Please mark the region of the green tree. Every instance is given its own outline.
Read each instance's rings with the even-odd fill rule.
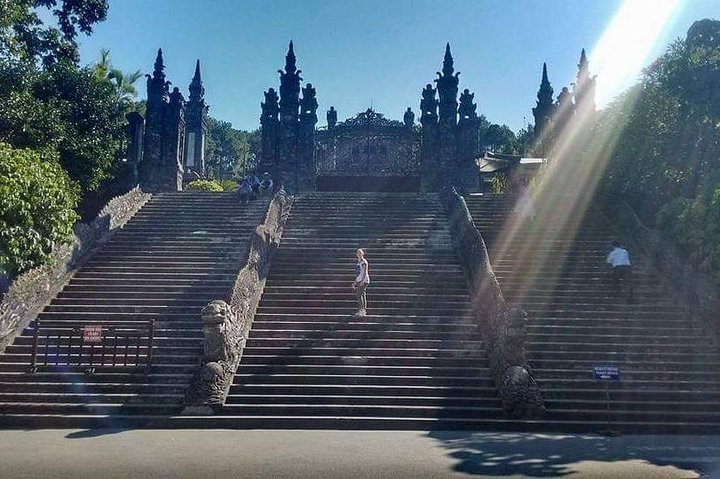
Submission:
[[[137,110],[138,106],[135,100],[138,94],[136,83],[143,75],[141,71],[137,70],[133,72],[125,72],[113,66],[110,60],[110,51],[106,49],[102,49],[98,60],[92,67],[96,76],[100,80],[108,80],[113,86],[117,95],[118,104],[123,111],[127,112]]]
[[[42,61],[46,66],[62,61],[77,63],[79,58],[76,38],[80,32],[90,35],[95,24],[105,20],[109,6],[107,0],[0,0],[0,58],[22,58]],[[57,26],[43,24],[39,12],[44,9],[50,11],[57,19]]]
[[[506,125],[491,124],[486,120],[481,123],[479,129],[479,141],[481,148],[489,150],[496,153],[511,154],[518,154],[519,150],[519,145],[514,132]]]
[[[209,118],[208,131],[207,165],[210,177],[218,179],[226,179],[245,172],[253,158],[251,148],[252,133],[234,129],[231,123]]]
[[[533,154],[532,149],[535,133],[534,126],[531,124],[527,124],[525,128],[521,129],[516,135],[518,147],[519,151],[517,152],[522,155],[529,155]]]
[[[117,92],[110,81],[98,79],[92,67],[79,69],[70,63],[61,62],[41,72],[24,60],[0,62],[0,92],[8,101],[0,103],[0,139],[18,148],[30,148],[40,150],[52,149],[58,152],[60,162],[73,180],[79,183],[84,190],[96,190],[103,181],[112,176],[116,157],[124,132],[124,110],[119,106]]]
[[[0,269],[13,276],[46,262],[55,244],[67,241],[71,237],[73,225],[77,217],[74,211],[78,198],[76,189],[62,168],[51,158],[43,158],[39,153],[29,150],[15,149],[4,143],[0,143]]]

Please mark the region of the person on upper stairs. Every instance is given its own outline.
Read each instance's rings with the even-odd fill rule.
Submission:
[[[525,182],[519,181],[514,189],[517,194],[517,199],[514,207],[513,212],[519,215],[521,218],[526,219],[535,220],[536,212],[533,202],[532,197]]]
[[[257,199],[259,195],[260,186],[261,182],[256,173],[252,173],[249,178],[249,180],[252,192],[251,199]]]
[[[239,196],[242,204],[245,205],[250,201],[252,194],[252,188],[248,177],[244,177],[241,182],[239,188]]]
[[[363,249],[356,249],[356,256],[357,260],[356,269],[356,276],[352,286],[352,288],[356,295],[358,310],[354,316],[363,317],[367,315],[367,293],[366,295],[367,287],[370,283],[369,268],[369,263],[365,257],[365,253]]]
[[[260,196],[264,197],[265,196],[271,196],[273,192],[274,184],[272,179],[269,173],[265,172],[263,175],[263,178],[259,186]]]
[[[624,286],[627,292],[628,299],[633,300],[632,268],[629,253],[618,241],[612,241],[613,250],[607,255],[606,262],[612,267],[612,289],[615,296],[621,295],[621,286]]]

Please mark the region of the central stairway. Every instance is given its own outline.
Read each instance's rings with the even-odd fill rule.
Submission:
[[[225,421],[216,416],[217,424],[252,427],[448,428],[465,427],[481,428],[503,420],[502,408],[492,381],[477,326],[469,313],[467,283],[452,247],[444,213],[436,195],[369,193],[315,193],[297,198],[273,262],[250,335],[224,411]],[[364,247],[370,264],[371,283],[368,289],[368,317],[354,318],[355,300],[351,287],[355,269],[355,249]]]
[[[528,358],[545,397],[548,413],[545,419],[546,429],[595,431],[609,427],[625,431],[715,433],[720,432],[720,355],[705,333],[691,322],[675,298],[663,289],[657,276],[641,255],[631,250],[635,290],[634,301],[612,297],[609,272],[605,260],[616,234],[600,213],[591,208],[586,212],[566,211],[570,201],[553,208],[539,208],[536,220],[520,222],[513,211],[514,197],[499,195],[470,195],[466,200],[476,225],[489,247],[492,264],[507,300],[520,305],[529,313]],[[609,383],[594,380],[592,367],[612,364],[620,368],[622,381]]]

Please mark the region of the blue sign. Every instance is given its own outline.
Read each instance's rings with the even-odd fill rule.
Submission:
[[[614,366],[593,366],[594,380],[620,381],[620,371],[618,367]]]

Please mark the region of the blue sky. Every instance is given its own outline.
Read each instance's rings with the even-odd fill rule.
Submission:
[[[186,93],[197,57],[201,60],[210,114],[244,130],[258,128],[262,91],[278,85],[277,70],[283,66],[288,41],[293,38],[304,79],[316,86],[319,105],[320,126],[325,124],[325,112],[332,104],[337,109],[340,121],[372,106],[390,118],[400,119],[408,105],[417,113],[422,87],[433,80],[441,65],[445,43],[450,41],[457,71],[461,71],[459,88],[474,91],[479,111],[494,123],[506,123],[516,131],[533,118],[531,113],[539,83],[543,60],[548,63],[549,75],[556,94],[573,80],[581,47],[592,51],[625,0],[444,0],[200,0],[110,0],[109,20],[97,26],[93,35],[80,39],[82,60],[86,64],[96,59],[102,47],[110,50],[113,64],[124,70],[150,72],[158,46],[163,48],[169,79]],[[694,20],[709,17],[720,18],[719,0],[666,0],[677,4],[671,19],[657,37],[649,55],[658,56],[669,42],[683,35]],[[645,3],[652,13],[656,0],[626,0]],[[139,85],[142,97],[145,89],[144,82]]]

